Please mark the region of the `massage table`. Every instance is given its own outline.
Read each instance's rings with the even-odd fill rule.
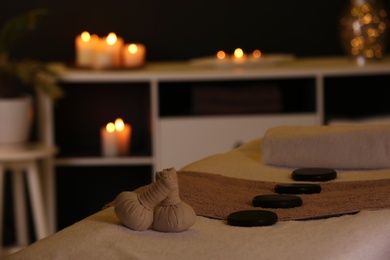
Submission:
[[[132,230],[123,225],[116,215],[112,205],[107,206],[100,211],[48,237],[38,241],[8,257],[9,260],[22,259],[302,259],[366,259],[390,259],[390,208],[387,203],[384,207],[364,209],[343,214],[292,220],[281,220],[271,226],[243,227],[227,225],[227,219],[197,214],[195,223],[187,230],[182,232],[160,232],[150,229],[143,231]],[[191,173],[213,175],[223,178],[236,178],[241,180],[276,183],[290,183],[295,181],[291,178],[291,172],[295,167],[283,167],[265,164],[261,148],[265,137],[260,137],[225,153],[215,154],[192,163],[178,170],[178,173]],[[355,169],[337,170],[337,178],[326,183],[327,185],[366,181],[379,182],[390,179],[390,168],[378,169]],[[390,201],[390,185],[388,195],[384,195],[384,201]],[[229,194],[224,194],[228,200]],[[375,192],[374,186],[371,192]]]

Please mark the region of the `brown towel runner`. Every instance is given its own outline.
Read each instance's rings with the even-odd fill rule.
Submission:
[[[276,183],[272,182],[254,181],[228,177],[214,174],[178,171],[180,194],[180,198],[193,207],[197,215],[213,218],[222,219],[226,219],[230,213],[241,210],[256,209],[262,209],[251,206],[252,198],[257,195],[266,194],[274,194],[274,187]],[[347,182],[333,182],[319,183],[322,188],[321,194],[299,195],[303,201],[303,205],[299,207],[287,209],[264,209],[276,212],[280,220],[292,220],[309,219],[326,217],[357,212],[363,210],[373,210],[377,209],[390,208],[390,179],[378,180]],[[135,191],[141,191],[148,186],[143,186]]]

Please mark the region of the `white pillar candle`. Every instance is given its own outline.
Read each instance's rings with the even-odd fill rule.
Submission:
[[[97,43],[98,39],[97,35],[91,35],[86,31],[85,31],[81,33],[81,34],[77,36],[75,40],[76,54],[76,66],[85,67],[91,67],[92,65],[93,55],[96,42]]]
[[[124,42],[122,38],[117,36],[115,33],[112,32],[108,34],[108,35],[106,38],[106,42],[108,51],[111,53],[113,61],[113,67],[117,67],[117,68],[121,67],[121,51],[123,47]]]
[[[119,155],[118,136],[116,132],[114,123],[110,122],[104,127],[102,127],[101,132],[101,146],[103,156],[107,156],[111,157]]]
[[[142,44],[136,43],[132,43],[130,44],[126,44],[122,50],[122,52],[123,66],[127,68],[135,68],[143,66],[145,62],[145,56],[146,50],[144,45]]]
[[[123,38],[119,37],[118,36],[117,41],[114,47],[114,66],[117,68],[121,68],[123,64],[123,62],[121,52],[124,47],[124,42]]]
[[[119,150],[119,155],[128,155],[129,153],[129,149],[131,142],[131,127],[129,124],[125,124],[121,118],[117,118],[115,121],[115,127],[117,135],[117,138]]]
[[[116,68],[121,67],[121,61],[120,52],[123,46],[123,38],[117,37],[115,33],[111,33],[106,37],[100,38],[98,44],[95,45],[94,53],[93,58],[93,68],[97,69]]]
[[[106,40],[105,38],[99,38],[99,40],[95,46],[94,50],[92,67],[95,69],[102,69],[111,68],[114,66],[112,54],[109,49],[107,45]]]

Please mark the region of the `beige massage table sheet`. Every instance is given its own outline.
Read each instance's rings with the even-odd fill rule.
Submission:
[[[39,241],[9,257],[9,259],[311,259],[366,259],[390,259],[390,209],[363,211],[356,214],[315,220],[295,221],[280,221],[271,226],[261,227],[235,227],[227,225],[226,221],[197,216],[196,222],[189,230],[179,233],[164,233],[151,230],[143,231],[133,231],[121,225],[114,212],[113,207],[109,207],[44,239]],[[231,177],[274,182],[291,182],[291,169],[266,166],[262,163],[260,144],[263,139],[259,138],[229,152],[210,156],[187,166],[180,170],[220,174]],[[377,180],[390,178],[390,170],[372,170],[370,171],[339,171],[335,182],[362,180]]]

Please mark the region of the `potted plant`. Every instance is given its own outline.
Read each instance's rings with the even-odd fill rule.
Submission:
[[[42,62],[30,60],[16,60],[11,58],[13,49],[16,45],[26,34],[35,30],[39,18],[46,14],[46,10],[33,10],[24,14],[14,17],[5,22],[0,31],[0,144],[12,144],[26,141],[28,139],[33,115],[33,101],[32,94],[36,91],[41,91],[49,97],[55,99],[60,98],[63,94],[61,87],[55,82],[55,74],[48,65]],[[14,114],[19,113],[19,115]]]

